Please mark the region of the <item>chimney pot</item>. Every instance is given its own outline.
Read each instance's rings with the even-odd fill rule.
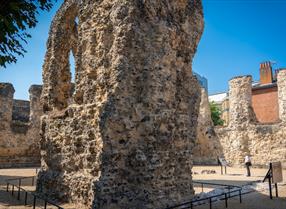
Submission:
[[[270,61],[265,61],[267,62],[260,63],[260,83],[263,84],[268,84],[273,82],[273,75],[271,63]]]

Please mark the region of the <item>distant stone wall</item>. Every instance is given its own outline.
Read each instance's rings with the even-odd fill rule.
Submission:
[[[251,93],[251,84],[252,80],[251,76],[243,76],[232,79],[229,83],[230,89],[229,93],[230,109],[230,122],[228,127],[220,128],[216,128],[216,132],[219,138],[219,141],[222,147],[222,153],[231,164],[236,165],[243,165],[245,155],[249,154],[252,156],[253,164],[259,166],[264,166],[272,161],[281,161],[285,167],[286,165],[286,89],[286,70],[281,70],[278,74],[278,93],[279,113],[280,121],[274,124],[262,124],[257,121],[252,108]]]
[[[39,146],[40,118],[42,114],[40,102],[41,86],[34,85],[29,88],[31,101],[13,100],[14,90],[12,84],[6,83],[0,83],[0,168],[7,167],[34,166],[40,164],[40,151]]]
[[[13,121],[29,122],[30,112],[30,103],[29,101],[21,100],[13,100],[12,118]]]

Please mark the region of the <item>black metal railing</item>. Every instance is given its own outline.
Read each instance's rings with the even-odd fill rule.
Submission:
[[[24,177],[9,179],[6,180],[7,185],[6,190],[8,192],[12,191],[11,192],[12,196],[15,196],[16,194],[17,200],[21,200],[21,194],[23,191],[24,197],[24,205],[28,205],[28,196],[29,194],[32,198],[32,203],[30,204],[34,207],[32,208],[35,209],[37,205],[37,200],[39,200],[42,202],[43,202],[44,209],[47,209],[48,204],[49,205],[54,206],[58,209],[65,209],[55,203],[45,198],[41,197],[34,192],[24,189],[22,184],[24,180],[32,179],[31,180],[30,182],[32,187],[33,185],[34,187],[36,178],[37,177],[33,176],[31,177]],[[16,180],[16,184],[11,182],[15,182]],[[10,189],[11,187],[11,191]]]
[[[224,191],[220,194],[214,195],[208,197],[195,199],[176,205],[166,208],[167,209],[192,209],[201,205],[208,204],[209,204],[209,208],[212,209],[213,203],[217,201],[224,201],[225,203],[225,208],[228,208],[228,201],[230,198],[239,197],[239,202],[242,203],[242,195],[246,194],[251,192],[246,192],[242,193],[242,187],[237,186],[233,185],[229,185],[212,183],[197,181],[193,181],[194,184],[199,184],[201,187],[203,193],[204,187],[204,185],[219,186],[223,188],[223,189],[228,191]]]
[[[196,185],[200,185],[201,187],[201,191],[204,192],[204,185],[215,186],[215,188],[219,188],[226,189],[229,191],[234,188],[238,188],[237,189],[241,188],[240,186],[232,185],[221,184],[215,183],[206,182],[198,181],[193,181],[193,185],[195,186]]]

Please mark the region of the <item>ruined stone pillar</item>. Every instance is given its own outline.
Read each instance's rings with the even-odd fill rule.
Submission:
[[[278,94],[279,114],[279,117],[282,122],[286,122],[286,69],[283,69],[279,71],[277,76]]]
[[[252,107],[252,77],[250,76],[239,76],[241,77],[236,77],[230,80],[229,83],[229,125],[232,126],[237,126],[249,123],[249,122],[254,120],[255,116]]]
[[[255,114],[252,107],[252,76],[240,76],[234,78],[229,81],[229,129],[229,138],[227,143],[231,144],[230,150],[227,151],[236,155],[226,155],[227,160],[228,160],[234,164],[242,164],[244,159],[244,155],[249,154],[249,139],[247,131],[240,131],[244,129],[246,130],[250,124],[256,120]]]
[[[41,117],[43,114],[43,107],[40,101],[42,89],[42,85],[33,85],[29,88],[30,104],[29,129],[26,137],[27,138],[29,143],[29,147],[26,152],[27,154],[30,158],[30,162],[37,164],[41,163],[40,162],[40,141],[41,135],[40,137],[41,121]]]
[[[9,130],[10,128],[10,124],[12,120],[12,115],[13,99],[14,93],[15,91],[13,85],[9,83],[0,83],[0,129],[3,130]]]
[[[137,209],[162,208],[191,199],[194,194],[192,183],[192,150],[195,141],[200,98],[200,86],[192,74],[192,60],[203,30],[203,18],[201,1],[182,0],[178,1],[169,0],[125,1],[120,0],[90,1],[66,1],[59,10],[51,26],[47,52],[43,71],[44,85],[42,97],[46,112],[42,121],[42,137],[41,141],[42,161],[42,170],[39,175],[38,190],[59,199],[81,204],[78,208],[111,209],[120,208]],[[68,53],[72,48],[73,35],[70,25],[78,16],[76,61],[75,103],[69,103],[70,79],[68,69]]]
[[[30,104],[30,124],[34,126],[35,127],[39,128],[40,126],[40,118],[43,114],[43,108],[41,104],[40,97],[41,99],[42,86],[40,85],[33,85],[29,88]]]

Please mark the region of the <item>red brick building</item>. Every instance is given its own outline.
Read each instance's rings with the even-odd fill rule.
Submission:
[[[252,105],[257,118],[259,122],[264,123],[271,123],[279,121],[278,91],[276,81],[276,72],[274,76],[273,77],[273,72],[272,67],[270,62],[265,62],[260,64],[260,81],[257,85],[253,85],[252,94]]]
[[[274,123],[279,121],[279,114],[278,95],[277,78],[277,74],[279,70],[275,70],[274,75],[271,62],[265,62],[260,64],[260,81],[252,84],[252,106],[257,118],[258,122],[263,123]],[[212,102],[214,102],[220,106],[222,110],[222,118],[225,122],[224,125],[227,126],[229,122],[229,100],[228,95],[225,91],[224,93],[216,94],[210,96],[209,99]],[[225,95],[222,97],[221,95]]]

